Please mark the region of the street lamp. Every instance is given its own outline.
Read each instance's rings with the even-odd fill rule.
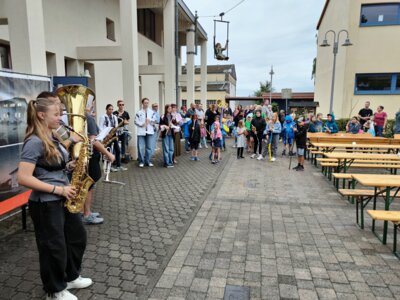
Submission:
[[[273,70],[273,66],[271,66],[271,69],[269,73],[270,75],[270,91],[269,100],[269,104],[272,104],[272,85],[273,75],[275,74]]]
[[[342,45],[343,47],[352,46],[352,42],[351,44],[349,37],[349,34],[347,30],[342,30],[338,32],[338,35],[334,30],[330,30],[325,33],[325,35],[324,39],[320,47],[329,47],[330,45],[327,40],[327,36],[329,33],[333,33],[333,43],[334,41],[333,48],[334,59],[333,63],[332,80],[331,87],[330,106],[329,113],[333,113],[333,102],[334,90],[335,78],[336,60],[337,52],[338,54],[340,36],[342,32],[346,32],[346,37],[345,41]]]

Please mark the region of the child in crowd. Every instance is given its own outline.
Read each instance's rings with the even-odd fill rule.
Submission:
[[[245,134],[245,130],[243,122],[243,120],[240,120],[238,124],[237,131],[237,159],[244,158],[243,153],[244,148],[245,144],[245,138],[246,140]]]
[[[287,115],[285,118],[285,121],[283,125],[283,129],[282,129],[284,132],[283,137],[284,135],[283,143],[284,141],[284,149],[282,152],[282,156],[285,156],[286,154],[286,147],[288,144],[289,150],[289,154],[290,156],[294,155],[293,150],[292,152],[293,148],[294,130],[295,124],[291,115]]]
[[[183,118],[183,122],[181,125],[182,131],[185,141],[185,149],[186,153],[189,153],[190,151],[189,132],[189,128],[192,122],[191,118],[193,117],[190,115],[191,116],[184,119]]]
[[[202,122],[200,126],[200,138],[201,136],[199,148],[202,148],[203,145],[205,148],[208,148],[207,141],[206,142],[207,132],[205,126],[206,125]]]
[[[212,148],[212,163],[215,164],[219,162],[220,158],[221,143],[222,139],[222,134],[219,121],[215,121],[213,125],[213,128],[211,132]]]
[[[189,127],[189,139],[190,147],[192,154],[191,160],[195,161],[199,161],[198,154],[198,148],[200,141],[200,122],[198,118],[197,114],[193,114],[192,121]]]
[[[264,142],[262,153],[263,160],[267,159],[266,158],[269,154],[269,149],[270,131],[269,131],[271,127],[271,121],[267,115],[265,118],[266,123],[266,127],[263,134],[263,144]]]
[[[375,137],[376,135],[374,125],[373,117],[371,117],[369,121],[368,119],[364,124],[364,127],[367,133],[368,133]]]
[[[297,125],[294,129],[295,134],[296,144],[298,159],[298,165],[294,168],[293,169],[297,171],[304,171],[304,158],[307,140],[307,138],[308,124],[305,124],[304,118],[300,117],[298,120]]]
[[[251,113],[246,116],[246,120],[244,126],[245,124],[246,134],[246,139],[247,153],[251,153],[252,148],[253,138],[251,134],[251,123],[253,116],[253,114]]]
[[[324,126],[324,132],[333,134],[338,132],[338,127],[335,121],[335,119],[334,114],[329,114],[327,115],[328,119]]]
[[[346,132],[348,132],[353,134],[357,134],[361,131],[360,130],[362,131],[362,129],[357,117],[355,116],[353,116],[351,120],[347,123],[346,128]]]
[[[276,161],[277,151],[278,142],[281,131],[281,125],[278,116],[278,115],[275,111],[272,118],[271,125],[269,126],[270,130],[269,129],[270,133],[269,132],[270,139],[269,143],[271,146],[270,152],[271,151],[273,152],[269,155],[273,157],[269,160],[273,162]]]

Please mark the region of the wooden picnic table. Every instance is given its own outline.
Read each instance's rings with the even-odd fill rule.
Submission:
[[[360,184],[365,186],[374,188],[375,197],[381,195],[385,195],[385,210],[389,210],[391,204],[397,195],[400,189],[400,176],[395,175],[375,174],[353,174],[352,178]],[[384,228],[382,238],[373,231],[376,236],[381,240],[383,244],[386,244],[387,239],[388,221],[384,221]],[[396,188],[396,192],[391,196],[391,191]]]
[[[394,162],[396,163],[400,163],[400,156],[396,154],[386,154],[366,153],[362,153],[342,152],[328,152],[324,153],[325,157],[338,160],[338,173],[343,169],[346,174],[347,170],[356,159],[361,160],[380,160],[384,163]]]
[[[358,143],[344,142],[342,143],[338,141],[338,143],[313,142],[311,142],[312,146],[316,147],[317,148],[324,148],[324,151],[328,152],[332,152],[333,151],[337,148],[348,148],[355,149],[353,148],[370,149],[382,149],[390,151],[391,150],[396,150],[400,149],[400,145],[386,144],[376,144]]]

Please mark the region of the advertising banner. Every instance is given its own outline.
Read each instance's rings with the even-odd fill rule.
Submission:
[[[20,152],[23,144],[25,133],[27,117],[27,107],[30,100],[35,99],[40,92],[50,90],[50,77],[23,74],[0,71],[0,202],[16,195],[22,192],[23,188],[18,185],[16,178]]]

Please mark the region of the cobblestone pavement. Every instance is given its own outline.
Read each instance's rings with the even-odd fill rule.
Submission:
[[[202,203],[228,161],[227,155],[220,164],[215,166],[210,164],[208,158],[209,150],[201,149],[201,162],[190,161],[187,153],[178,158],[178,165],[173,169],[162,168],[161,154],[157,156],[156,167],[139,169],[133,162],[129,166],[129,170],[124,172],[111,173],[111,179],[126,182],[126,187],[100,183],[96,189],[94,211],[99,211],[105,219],[105,224],[97,226],[87,226],[88,236],[88,243],[84,258],[82,275],[91,277],[95,283],[91,288],[73,292],[81,299],[131,299],[138,298],[147,299],[150,293]],[[31,223],[29,223],[29,232],[14,232],[0,239],[0,299],[43,299],[44,295],[39,276],[38,255]],[[0,230],[6,232],[13,228],[19,228],[21,215],[16,215],[12,220],[1,225]]]
[[[210,165],[207,156],[209,152],[203,149],[200,163],[188,161],[188,155],[180,156],[177,168],[169,170],[160,167],[140,169],[131,165],[129,171],[112,175],[114,180],[128,182],[128,188],[100,184],[97,190],[95,208],[102,212],[106,220],[104,225],[87,227],[89,235],[88,247],[84,259],[83,275],[92,277],[95,282],[94,287],[74,293],[81,299],[223,299],[226,285],[249,287],[251,299],[400,299],[400,262],[391,253],[392,232],[390,232],[387,246],[381,244],[370,231],[371,221],[366,216],[366,230],[361,230],[355,224],[355,207],[338,195],[332,184],[321,174],[320,170],[307,163],[305,172],[288,171],[289,158],[280,158],[274,163],[249,159],[237,160],[231,150],[223,154],[223,163],[217,166]],[[0,299],[37,299],[43,295],[38,274],[37,252],[32,232],[18,232],[0,240]],[[377,227],[378,232],[383,229],[380,222]],[[393,209],[400,209],[399,204],[394,204]]]
[[[250,297],[254,299],[400,299],[400,262],[391,253],[392,234],[387,245],[382,245],[370,230],[371,223],[368,216],[365,231],[355,226],[355,207],[339,196],[332,184],[321,174],[320,170],[307,163],[305,172],[288,171],[288,158],[279,159],[275,163],[255,161],[247,158],[243,160],[232,159],[221,176],[217,186],[203,204],[182,240],[151,295],[151,299],[223,299],[226,285],[250,287]],[[377,230],[382,231],[381,223]],[[400,209],[397,204],[393,209]]]

